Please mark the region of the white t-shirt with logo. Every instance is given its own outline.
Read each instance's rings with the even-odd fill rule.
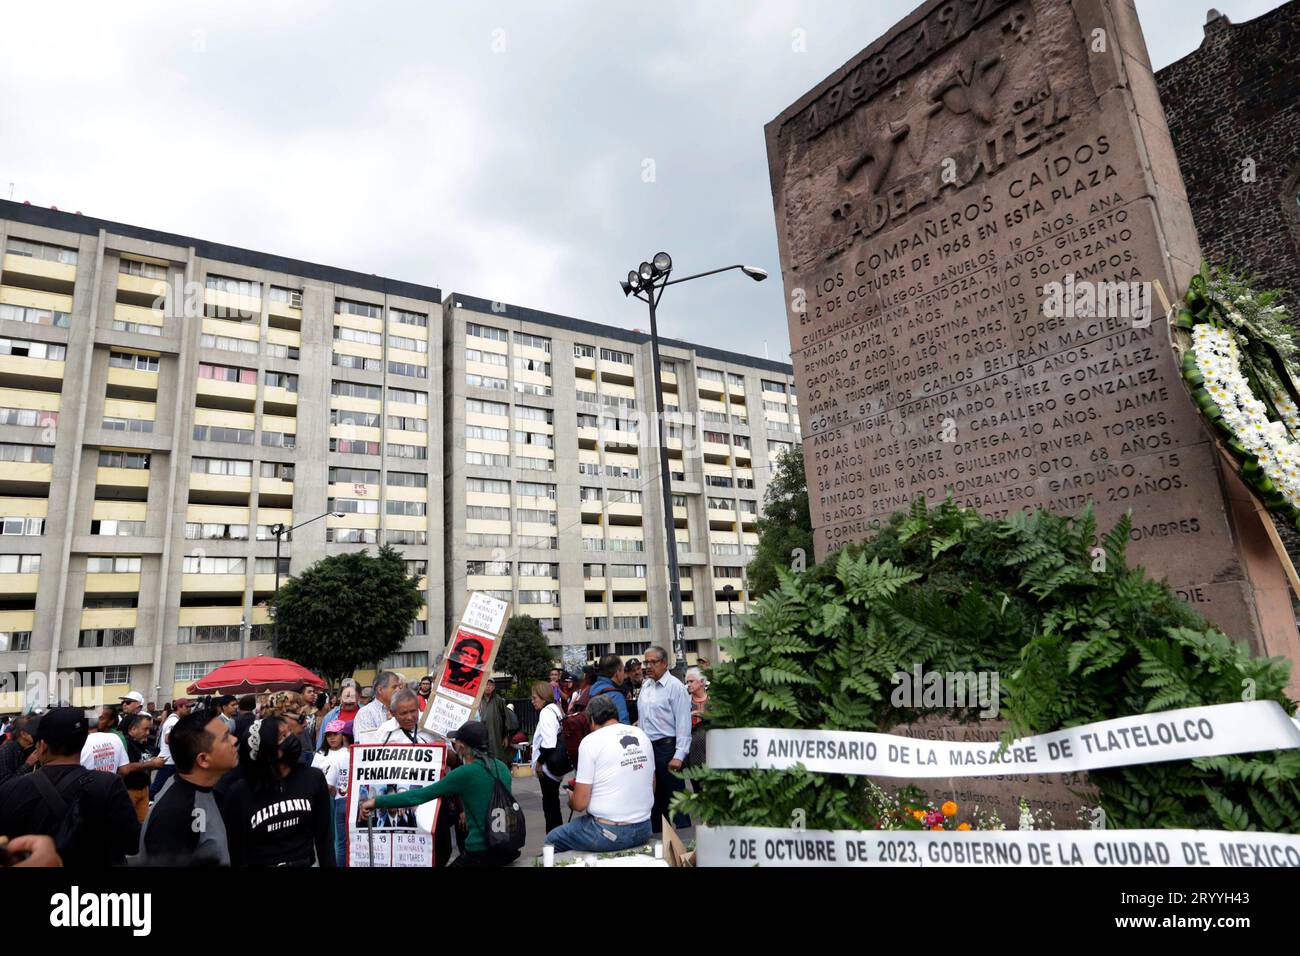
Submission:
[[[159,756],[163,758],[166,765],[175,765],[171,754],[169,736],[171,731],[180,718],[178,714],[173,712],[162,725],[158,735],[159,747]]]
[[[323,756],[326,765],[323,770],[327,784],[336,789],[338,797],[346,797],[348,792],[350,761],[350,755],[349,748],[345,746],[335,750],[327,751]]]
[[[650,819],[654,802],[653,783],[655,765],[652,747],[647,736],[638,728],[615,723],[598,729],[584,737],[579,747],[575,783],[591,784],[593,791],[586,811],[589,815],[622,824],[640,823]]]
[[[106,772],[115,774],[120,767],[130,762],[129,757],[120,737],[112,733],[94,732],[89,734],[81,752],[80,763],[86,769]]]

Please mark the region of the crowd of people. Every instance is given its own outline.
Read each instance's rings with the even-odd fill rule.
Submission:
[[[412,689],[401,674],[385,670],[367,688],[347,679],[334,695],[303,685],[292,691],[176,700],[158,712],[136,691],[100,711],[93,724],[82,708],[62,707],[0,722],[0,864],[91,866],[345,866],[350,744],[434,743],[437,739],[419,725],[434,688],[429,676]],[[489,679],[474,718],[450,735],[445,771],[435,784],[362,801],[361,819],[442,799],[434,834],[435,866],[493,866],[513,862],[519,851],[492,844],[487,823],[493,800],[512,793],[510,763],[526,748],[541,792],[547,843],[559,850],[610,851],[638,845],[659,829],[672,795],[686,786],[679,773],[701,741],[708,683],[696,667],[688,672],[685,685],[669,672],[665,650],[651,646],[641,661],[608,654],[576,676],[559,668],[530,688],[537,720],[530,747],[515,713]],[[568,792],[569,821],[562,819],[560,792]]]

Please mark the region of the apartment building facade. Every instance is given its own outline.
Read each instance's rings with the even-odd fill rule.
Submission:
[[[0,711],[21,709],[24,689],[51,673],[72,686],[46,688],[50,697],[112,698],[132,688],[161,703],[220,662],[269,651],[268,599],[281,579],[332,553],[390,544],[402,550],[428,601],[404,649],[385,663],[416,677],[429,669],[469,588],[492,590],[542,620],[554,644],[634,647],[670,639],[657,460],[642,440],[654,427],[631,419],[654,407],[648,336],[461,296],[443,301],[441,290],[24,204],[0,202],[0,674],[7,675]],[[727,629],[721,587],[732,584],[737,614],[745,609],[743,570],[771,460],[798,428],[789,366],[672,342],[665,350],[667,402],[680,410],[673,489],[690,642],[699,654]],[[275,526],[302,525],[282,540],[277,569]],[[696,414],[709,416],[708,435],[692,436]]]
[[[539,620],[559,659],[564,646],[583,645],[583,661],[611,651],[627,656],[641,654],[651,642],[670,646],[673,634],[652,351],[648,334],[454,293],[444,303],[447,413],[446,581],[450,608],[475,589],[492,593]],[[660,339],[666,437],[688,661],[718,655],[717,641],[749,607],[744,568],[758,548],[757,523],[767,482],[780,452],[799,440],[797,402],[790,365],[672,340]]]

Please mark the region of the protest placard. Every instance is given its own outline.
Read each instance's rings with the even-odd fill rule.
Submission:
[[[360,805],[369,798],[394,794],[429,786],[441,778],[445,764],[445,743],[431,744],[357,744],[350,748],[351,761],[349,766],[347,862],[348,867],[428,867],[434,864],[434,830],[441,800],[437,800],[410,808],[377,809],[370,824],[360,818]]]
[[[470,720],[480,703],[493,666],[510,609],[510,602],[502,601],[480,592],[473,592],[469,597],[460,623],[451,634],[444,659],[436,679],[433,692],[422,716],[422,729],[441,737]]]

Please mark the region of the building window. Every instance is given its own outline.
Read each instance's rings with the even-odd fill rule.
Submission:
[[[215,475],[249,477],[252,473],[252,461],[193,457],[191,463],[191,473]]]
[[[100,450],[98,463],[100,467],[107,467],[137,470],[148,470],[150,459],[148,454],[135,452]]]
[[[381,424],[381,417],[379,413],[354,411],[350,409],[331,409],[330,420],[331,425],[340,425],[354,427],[360,427],[379,428]]]
[[[326,528],[326,541],[336,543],[354,543],[373,544],[378,543],[378,534],[376,529],[344,528]]]
[[[342,299],[335,299],[335,314],[344,314],[376,319],[382,318],[383,310],[382,306]]]
[[[410,363],[404,363],[389,360],[388,365],[388,369],[390,373],[415,378],[427,378],[428,374],[427,367]]]
[[[422,446],[388,443],[386,447],[386,454],[391,457],[414,460],[427,460],[428,451],[426,446]]]
[[[428,474],[396,471],[388,471],[385,484],[389,487],[404,487],[423,488],[427,487]]]
[[[9,536],[41,536],[44,532],[46,519],[42,517],[33,517],[18,516],[0,518],[0,535]]]
[[[66,328],[70,327],[70,314],[47,309],[31,307],[25,307],[8,304],[0,304],[0,319],[21,322],[29,324]],[[119,323],[123,325],[133,325],[133,323]],[[114,329],[120,324],[115,321]]]
[[[506,330],[498,328],[486,326],[471,322],[466,324],[466,334],[469,336],[502,342],[508,342],[508,336]]]
[[[210,557],[195,555],[186,555],[182,561],[182,572],[189,574],[220,574],[224,575],[245,574],[247,559],[242,557]]]
[[[23,257],[29,257],[57,263],[75,265],[78,260],[78,252],[73,249],[12,237],[8,240],[5,253]]]
[[[466,412],[501,417],[507,417],[509,413],[509,404],[472,398],[466,398]]]
[[[191,682],[195,681],[229,661],[210,661],[176,662],[174,670],[174,681],[179,682]]]
[[[351,343],[378,346],[383,344],[383,337],[381,333],[362,330],[336,325],[333,329],[333,340]]]
[[[345,354],[334,352],[332,356],[332,364],[338,367],[379,373],[382,369],[382,363],[380,359]]]
[[[134,642],[134,628],[105,628],[97,629],[80,630],[78,647],[83,648],[118,647],[132,646]]]
[[[412,530],[387,530],[386,535],[386,543],[392,545],[418,546],[427,544],[427,532]]]
[[[132,521],[124,520],[97,520],[91,520],[91,535],[104,536],[142,536],[145,532],[145,522],[137,520]]]
[[[119,260],[119,273],[133,276],[163,280],[168,280],[168,271],[166,266],[154,263],[125,258]]]
[[[15,651],[30,651],[31,631],[0,631],[0,653]]]
[[[383,661],[382,668],[386,669],[407,668],[413,668],[427,671],[429,664],[429,655],[427,651],[417,652],[399,652],[392,655]]]
[[[507,390],[507,379],[481,375],[473,373],[466,373],[466,384],[470,386],[498,390]]]
[[[371,456],[379,456],[379,442],[355,440],[336,438],[329,438],[329,451],[338,453]]]
[[[466,478],[466,491],[508,495],[510,491],[510,481],[482,478]]]
[[[157,373],[160,368],[160,356],[112,351],[109,358],[109,367],[120,368],[130,370]],[[0,351],[3,351],[2,344],[4,340],[0,340]]]
[[[394,308],[390,308],[390,321],[418,327],[427,328],[428,324],[428,317],[424,314],[411,312]]]
[[[506,368],[508,364],[508,357],[503,353],[493,352],[470,348],[466,348],[466,362],[474,362]]]
[[[90,556],[86,560],[86,573],[140,573],[143,560],[139,557]]]
[[[106,430],[139,433],[153,433],[154,422],[150,420],[129,418],[109,417],[102,418],[102,427]]]
[[[254,433],[251,429],[241,429],[222,426],[196,424],[193,429],[193,439],[197,441],[207,441],[253,445]]]
[[[178,627],[177,644],[206,643],[221,643],[234,642],[240,640],[241,624],[211,624],[206,625],[182,626]]]
[[[428,393],[418,391],[388,387],[388,401],[393,402],[428,407]]]
[[[333,380],[331,384],[331,394],[335,396],[349,397],[375,401],[379,401],[381,397],[381,388],[376,385],[368,385],[360,383]]]

